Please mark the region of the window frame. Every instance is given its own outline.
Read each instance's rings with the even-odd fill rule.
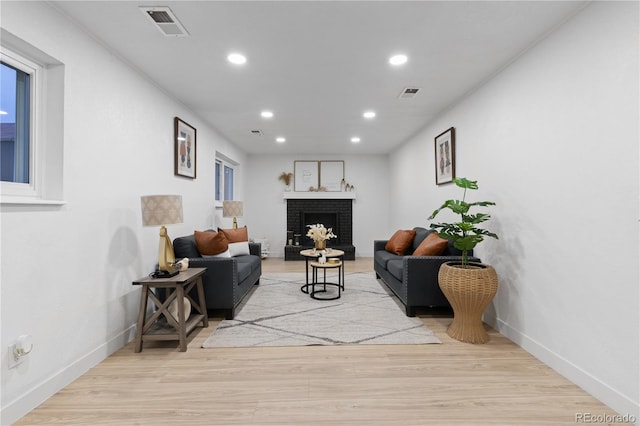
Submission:
[[[223,201],[235,200],[236,194],[237,175],[239,164],[224,155],[217,152],[215,160],[214,193],[215,206],[222,209]],[[232,194],[231,198],[225,199],[225,187],[226,185],[225,168],[230,168],[233,172]],[[220,192],[221,199],[218,199],[218,192]]]
[[[43,102],[42,97],[44,90],[42,82],[43,66],[36,63],[10,49],[3,47],[0,57],[1,61],[7,65],[27,74],[30,76],[29,101],[29,158],[28,162],[29,166],[28,183],[4,181],[0,182],[3,196],[36,197],[41,195],[39,179],[40,175],[39,171],[42,169],[39,152],[40,128],[41,106]]]
[[[19,62],[32,65],[36,70],[36,76],[31,78],[31,104],[30,137],[31,141],[30,152],[30,183],[0,182],[0,204],[4,206],[61,206],[67,203],[63,200],[64,130],[65,64],[1,27],[0,29],[0,45],[3,57],[8,56]],[[4,58],[4,62],[11,63]]]

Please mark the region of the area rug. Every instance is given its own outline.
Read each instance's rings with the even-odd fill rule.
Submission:
[[[382,344],[421,344],[442,343],[419,319],[405,316],[404,308],[394,295],[372,273],[349,273],[345,275],[345,286],[341,298],[330,301],[313,300],[299,289],[305,282],[305,273],[266,273],[262,275],[259,285],[254,287],[237,309],[235,319],[221,321],[210,337],[203,343],[202,348],[241,347],[329,345],[352,344],[377,345]],[[335,275],[327,274],[327,281],[334,281]],[[327,287],[328,291],[335,291]]]

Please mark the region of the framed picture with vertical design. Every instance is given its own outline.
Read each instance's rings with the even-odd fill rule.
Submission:
[[[455,131],[454,127],[451,127],[437,136],[436,136],[434,141],[435,163],[435,169],[436,185],[452,182],[455,175]]]
[[[184,121],[177,117],[174,118],[174,174],[180,176],[196,179],[196,129]]]

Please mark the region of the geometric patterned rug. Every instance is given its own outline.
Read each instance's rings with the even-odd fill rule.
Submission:
[[[259,285],[253,288],[236,310],[235,319],[221,321],[211,335],[203,344],[204,348],[271,346],[291,346],[361,344],[367,345],[390,344],[421,344],[442,343],[418,318],[406,317],[403,306],[385,285],[376,280],[375,273],[345,273],[345,289],[339,299],[330,301],[314,300],[299,289],[305,282],[305,273],[266,273],[261,276]],[[327,273],[327,281],[337,281],[335,274]],[[328,292],[323,297],[332,295]]]

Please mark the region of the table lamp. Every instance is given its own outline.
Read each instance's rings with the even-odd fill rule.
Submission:
[[[233,228],[237,230],[237,217],[243,217],[243,205],[242,201],[223,201],[223,217],[233,217]]]
[[[176,268],[175,256],[172,243],[167,233],[165,225],[172,224],[183,223],[182,197],[179,195],[150,195],[141,197],[141,203],[143,226],[156,226],[160,225],[160,235],[158,255],[158,266],[159,272],[155,276],[165,278],[174,276],[179,273],[179,268]]]

